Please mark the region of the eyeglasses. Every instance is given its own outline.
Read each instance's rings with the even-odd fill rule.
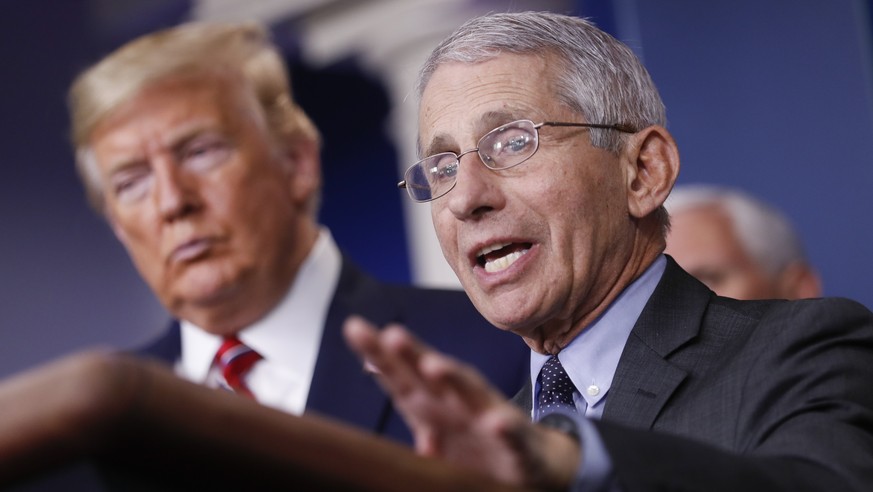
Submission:
[[[625,125],[615,125],[557,122],[544,122],[536,124],[529,120],[518,120],[501,126],[485,134],[477,143],[477,147],[460,153],[450,152],[443,152],[424,158],[407,169],[403,181],[398,182],[398,188],[405,188],[412,199],[417,202],[428,202],[440,197],[452,190],[457,181],[457,173],[461,157],[467,154],[476,152],[485,166],[493,170],[505,170],[521,164],[535,154],[538,149],[538,131],[542,126],[580,127],[615,130],[626,133],[635,133],[633,129]]]

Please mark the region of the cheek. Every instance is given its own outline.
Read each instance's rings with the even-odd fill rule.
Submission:
[[[289,206],[290,192],[285,175],[276,169],[269,168],[266,164],[255,168],[250,164],[243,163],[227,170],[223,175],[215,175],[208,187],[204,188],[203,193],[208,195],[209,206],[220,216],[239,227],[256,228],[270,216],[282,212]]]
[[[146,262],[160,256],[160,222],[158,218],[142,213],[136,214],[116,214],[112,221],[112,229],[118,239],[133,258],[136,263],[142,266]]]
[[[445,251],[445,243],[454,242],[454,236],[453,225],[454,219],[447,207],[434,205],[432,201],[431,208],[431,219],[437,238]]]
[[[229,192],[233,194],[231,199],[222,204],[222,217],[228,228],[232,229],[233,240],[241,254],[250,262],[265,263],[274,263],[297,249],[296,241],[301,222],[308,217],[307,212],[295,202],[288,188],[282,186],[283,182],[278,176],[267,180],[257,180],[249,186],[242,186]]]
[[[447,260],[451,263],[458,246],[454,223],[454,219],[446,208],[439,209],[432,206],[431,211],[431,220],[441,249]]]
[[[122,228],[117,226],[116,234],[139,274],[152,289],[159,291],[164,288],[164,284],[167,280],[167,266],[164,260],[160,231],[144,227],[140,223],[135,226]]]
[[[464,270],[461,266],[465,263],[462,261],[461,254],[458,243],[458,233],[457,226],[458,222],[450,211],[445,206],[440,209],[432,205],[431,212],[432,223],[440,246],[441,251],[445,259],[454,272],[459,276],[463,274]]]
[[[276,196],[270,201],[268,195],[263,194],[253,200],[251,196],[241,196],[236,202],[237,206],[226,206],[221,213],[222,220],[230,231],[236,247],[244,250],[246,256],[252,260],[273,255],[274,250],[288,247],[287,241],[280,237],[285,233],[289,233],[293,226],[291,219],[288,213],[288,207],[280,201],[280,197]]]

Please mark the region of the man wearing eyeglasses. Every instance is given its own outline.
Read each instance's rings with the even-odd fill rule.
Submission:
[[[347,321],[346,338],[364,359],[379,369],[380,381],[412,428],[418,451],[482,470],[503,481],[543,490],[706,491],[864,491],[873,481],[873,313],[848,299],[748,302],[719,297],[663,254],[669,219],[662,206],[680,172],[677,145],[665,126],[665,109],[648,73],[628,48],[584,20],[550,13],[494,14],[469,21],[435,49],[420,73],[419,149],[424,158],[409,168],[400,184],[416,202],[428,202],[442,251],[479,311],[497,327],[518,334],[531,349],[530,381],[510,403],[493,390],[475,370],[427,347],[396,325],[379,332],[359,318]]]

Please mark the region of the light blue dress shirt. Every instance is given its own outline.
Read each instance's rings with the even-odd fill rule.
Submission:
[[[577,389],[574,393],[574,402],[578,413],[569,414],[576,422],[580,432],[583,460],[577,472],[576,481],[571,490],[588,492],[615,490],[611,460],[596,428],[589,419],[597,419],[601,417],[622,351],[637,320],[660,280],[666,267],[666,259],[662,254],[644,272],[640,277],[630,284],[602,314],[559,353],[558,357]],[[550,356],[532,352],[531,359],[531,381],[535,382],[542,367]],[[532,402],[536,402],[539,388],[538,383],[532,385]],[[535,407],[532,416],[536,419],[540,418]]]

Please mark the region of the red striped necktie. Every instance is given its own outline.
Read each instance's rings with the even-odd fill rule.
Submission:
[[[254,364],[263,358],[257,352],[244,344],[236,337],[225,337],[224,341],[216,353],[215,361],[220,369],[223,377],[222,386],[231,391],[242,394],[254,399],[255,397],[246,384],[245,377]]]

